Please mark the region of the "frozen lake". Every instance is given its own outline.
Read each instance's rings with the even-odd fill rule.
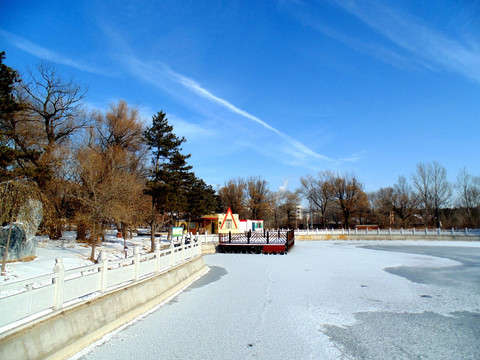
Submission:
[[[112,334],[103,343],[75,357],[83,359],[379,359],[468,359],[480,358],[480,244],[471,242],[334,241],[310,242],[298,242],[288,255],[217,254],[205,256],[210,271],[173,300],[125,328]]]

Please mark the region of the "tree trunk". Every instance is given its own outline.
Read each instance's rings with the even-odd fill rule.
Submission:
[[[156,226],[155,221],[153,218],[152,221],[150,223],[151,234],[150,237],[151,245],[150,252],[152,252],[154,251],[155,241],[155,228]]]
[[[100,235],[102,240],[100,241],[104,242],[105,241],[105,237],[104,224],[105,223],[101,222],[100,227],[100,232],[99,236]]]
[[[86,223],[82,221],[81,221],[77,223],[77,233],[76,240],[85,240],[86,238],[86,232],[87,230]]]
[[[55,224],[50,226],[49,229],[49,235],[50,239],[55,240],[57,240],[61,238],[62,234],[62,224],[59,222]]]
[[[91,256],[91,261],[95,262],[95,250],[97,239],[96,228],[96,224],[94,221],[93,226],[93,228],[91,234],[91,240],[90,238],[91,244],[91,249],[92,247]]]

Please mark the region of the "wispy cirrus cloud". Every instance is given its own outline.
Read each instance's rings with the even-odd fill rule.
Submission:
[[[212,93],[196,81],[190,78],[172,70],[169,66],[163,63],[156,66],[149,64],[132,57],[123,57],[124,63],[132,72],[136,76],[146,82],[162,88],[163,90],[170,91],[162,80],[168,80],[173,82],[192,93],[233,113],[251,121],[282,138],[288,144],[288,148],[284,150],[290,157],[304,163],[309,160],[316,161],[333,161],[329,157],[318,153],[314,151],[301,142],[288,135],[256,116],[236,106],[230,102]],[[290,165],[294,162],[289,161]]]
[[[212,93],[196,81],[172,70],[165,64],[160,64],[160,66],[154,66],[138,59],[124,56],[119,56],[123,61],[123,65],[134,75],[143,81],[159,87],[164,91],[169,92],[171,91],[162,79],[168,82],[173,82],[192,93],[233,113],[251,121],[282,138],[287,145],[282,151],[291,159],[282,159],[287,163],[291,165],[296,164],[305,164],[311,161],[333,161],[333,159],[314,151],[301,142],[288,135],[256,116],[236,106],[230,102]],[[71,59],[60,54],[0,28],[0,36],[4,38],[14,46],[41,59],[68,66],[87,72],[106,75],[101,71],[96,68]],[[273,149],[265,152],[272,154],[274,153]],[[186,128],[187,124],[183,121],[182,125]]]
[[[407,57],[378,43],[365,41],[347,34],[341,31],[332,28],[310,18],[308,19],[300,19],[304,24],[328,37],[329,37],[342,43],[353,50],[373,56],[386,63],[388,63],[398,68],[416,67],[416,63]],[[431,68],[424,61],[420,65],[423,67]]]
[[[232,112],[256,123],[286,140],[293,148],[292,155],[295,157],[302,157],[306,156],[314,158],[318,160],[333,160],[326,156],[315,152],[299,141],[282,132],[256,116],[251,114],[248,112],[237,107],[230,102],[215,95],[203,87],[193,79],[186,77],[167,68],[169,76],[189,90],[206,99],[215,103]]]
[[[22,37],[4,30],[0,28],[0,36],[7,40],[12,45],[26,52],[43,60],[45,60],[62,65],[70,66],[79,70],[88,72],[90,73],[106,75],[105,72],[93,67],[71,59],[51,50],[34,43]]]
[[[471,81],[480,83],[480,44],[467,44],[458,39],[454,39],[429,27],[427,23],[418,18],[399,9],[389,7],[380,2],[370,1],[333,0],[334,3],[357,18],[402,49],[413,55],[416,60],[423,65],[427,63],[438,66],[461,75]]]

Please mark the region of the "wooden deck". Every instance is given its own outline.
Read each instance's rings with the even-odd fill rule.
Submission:
[[[217,250],[222,253],[247,253],[282,254],[286,254],[294,245],[294,230],[286,231],[277,230],[275,231],[251,232],[236,234],[229,233],[227,234],[219,234],[219,244]]]

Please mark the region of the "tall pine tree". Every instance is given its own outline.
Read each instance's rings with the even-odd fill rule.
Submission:
[[[151,229],[151,248],[154,249],[154,235],[159,225],[162,226],[166,224],[165,218],[167,214],[171,225],[172,219],[182,211],[185,207],[187,202],[186,198],[188,179],[192,176],[191,167],[186,162],[190,155],[182,155],[181,144],[186,140],[176,136],[173,132],[173,126],[169,125],[165,113],[162,110],[152,117],[152,126],[146,129],[143,134],[143,138],[149,149],[152,153],[152,166],[147,186],[146,193],[152,197],[152,212],[149,220]],[[160,214],[161,220],[157,220],[157,214]]]

